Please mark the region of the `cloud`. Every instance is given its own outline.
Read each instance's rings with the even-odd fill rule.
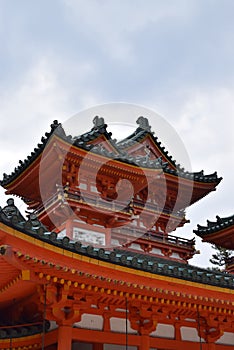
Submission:
[[[168,21],[185,18],[192,14],[194,8],[193,1],[188,4],[186,1],[179,1],[179,8],[176,3],[148,1],[146,6],[145,2],[141,1],[135,1],[134,4],[130,1],[122,1],[118,2],[106,1],[101,2],[95,0],[91,1],[75,0],[63,0],[67,10],[66,14],[70,22],[72,19],[74,30],[81,31],[84,37],[98,45],[99,49],[106,53],[113,60],[122,61],[126,64],[135,62],[135,47],[134,49],[135,36],[139,32],[144,31],[153,24],[159,24],[164,21]]]
[[[24,72],[24,76],[4,88],[4,84],[0,84],[0,109],[1,113],[0,117],[1,121],[0,138],[0,156],[1,162],[0,167],[1,179],[3,173],[11,173],[18,164],[18,161],[25,159],[39,142],[44,133],[50,130],[50,124],[55,118],[60,121],[64,121],[79,110],[91,105],[97,103],[97,94],[93,91],[83,88],[77,82],[83,82],[84,86],[88,76],[93,73],[93,67],[87,62],[80,62],[74,67],[69,66],[77,80],[73,82],[74,86],[77,83],[77,87],[72,91],[66,86],[70,83],[66,79],[66,66],[62,65],[60,60],[52,56],[42,58],[33,64]],[[19,205],[24,211],[25,207],[21,201],[16,200],[18,207]],[[3,194],[4,190],[0,188],[0,192]]]
[[[98,102],[94,91],[90,92],[89,89],[82,89],[80,85],[72,91],[67,86],[66,79],[61,79],[61,76],[65,75],[67,69],[52,57],[43,58],[27,69],[22,80],[19,80],[13,83],[4,90],[2,85],[0,91],[0,107],[1,115],[0,144],[0,156],[1,162],[0,167],[1,179],[4,172],[11,173],[18,164],[18,161],[25,159],[39,142],[44,133],[50,130],[50,125],[53,120],[57,119],[62,122],[73,115],[79,110]],[[86,77],[92,74],[93,68],[86,62],[80,62],[73,70],[74,74],[80,82],[85,83]]]
[[[178,229],[176,235],[191,238],[195,235],[191,232],[196,228],[197,224],[206,225],[206,220],[215,220],[215,215],[226,216],[233,215],[233,206],[232,199],[234,195],[233,178],[233,166],[234,146],[233,142],[234,120],[234,89],[216,86],[209,89],[196,89],[192,88],[184,93],[187,99],[178,100],[176,107],[173,103],[166,106],[166,101],[163,101],[166,111],[168,121],[171,122],[181,137],[189,154],[193,171],[198,171],[202,169],[207,174],[217,171],[218,175],[223,177],[222,182],[218,185],[217,190],[190,207],[187,211],[187,217],[191,219],[191,223],[185,225],[183,229]],[[212,253],[211,245],[202,243],[200,238],[196,237],[196,247],[201,250],[202,254],[196,256],[191,262],[198,265],[207,266]],[[178,93],[183,95],[182,90]]]

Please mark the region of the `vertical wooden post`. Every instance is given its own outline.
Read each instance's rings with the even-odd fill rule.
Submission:
[[[93,345],[92,350],[103,350],[103,344],[101,343],[93,343]]]
[[[150,348],[150,343],[149,339],[150,341],[149,335],[141,335],[141,344],[139,348],[139,350],[149,350]]]
[[[58,330],[58,345],[57,349],[60,350],[71,350],[72,346],[72,328],[71,326],[67,326],[61,325]]]
[[[181,334],[180,325],[179,323],[175,323],[174,327],[175,331],[175,340],[181,341],[182,339]]]
[[[73,220],[69,219],[68,219],[66,223],[66,236],[70,238],[71,239],[73,239]]]
[[[208,350],[215,350],[216,346],[215,343],[208,343]]]
[[[105,230],[105,245],[108,246],[106,247],[111,246],[111,234],[112,230],[108,228]]]

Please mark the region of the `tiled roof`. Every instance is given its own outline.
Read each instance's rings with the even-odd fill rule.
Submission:
[[[66,135],[62,126],[56,119],[51,125],[51,130],[42,137],[41,141],[30,155],[24,160],[20,160],[18,165],[11,174],[8,175],[4,173],[3,178],[0,183],[3,187],[7,185],[17,178],[43,151],[51,136],[55,134],[65,141],[82,149],[104,156],[108,158],[117,160],[121,162],[136,165],[142,167],[154,169],[162,169],[166,173],[193,181],[204,183],[212,183],[216,185],[223,179],[218,177],[216,172],[208,175],[204,175],[203,171],[197,172],[187,172],[176,163],[168,153],[157,139],[150,131],[142,129],[141,127],[137,128],[136,132],[121,142],[116,143],[116,140],[111,139],[111,133],[107,132],[107,125],[103,123],[99,125],[97,124],[88,132],[79,136],[72,137],[71,135]],[[130,155],[125,151],[125,147],[131,143],[144,137],[149,131],[161,151],[170,162],[176,166],[176,169],[170,168],[167,163],[162,161],[160,157],[155,160],[151,160],[146,156],[134,156]],[[100,145],[94,145],[89,143],[99,136],[103,135],[114,148],[115,152],[111,152]]]
[[[226,228],[233,226],[233,231],[234,229],[234,215],[231,216],[222,218],[218,216],[216,216],[216,221],[214,222],[207,220],[207,225],[205,226],[197,225],[197,229],[193,231],[193,232],[199,236],[204,237],[202,236],[208,235],[213,233],[218,232]]]
[[[56,232],[46,232],[44,227],[28,225],[28,221],[19,222],[16,215],[9,218],[1,210],[0,215],[0,221],[7,225],[32,237],[52,245],[56,247],[60,247],[76,254],[87,256],[114,264],[127,267],[134,270],[142,270],[154,274],[167,276],[189,281],[217,286],[227,288],[234,289],[234,275],[201,268],[186,264],[152,256],[145,254],[141,254],[128,251],[122,249],[108,250],[101,248],[97,248],[90,245],[86,246],[79,242],[72,241],[68,237],[58,238]],[[0,254],[4,254],[4,252],[0,252]]]
[[[168,152],[158,139],[158,137],[155,137],[153,132],[150,131],[151,127],[146,128],[139,126],[135,131],[135,132],[130,135],[126,138],[118,142],[117,146],[119,150],[124,151],[126,150],[137,142],[141,142],[148,134],[152,138],[156,145],[169,163],[173,165],[177,169],[173,169],[169,166],[165,166],[164,171],[166,173],[172,174],[180,177],[189,179],[194,181],[201,182],[219,183],[223,178],[218,178],[216,172],[208,175],[204,175],[204,171],[202,170],[198,172],[191,172],[185,171],[185,169],[181,167],[181,165],[176,162]]]
[[[177,166],[176,161],[172,158],[173,157],[167,153],[169,152],[165,150],[165,148],[158,139],[158,137],[155,137],[153,132],[143,129],[140,127],[138,127],[135,131],[135,132],[130,135],[126,138],[118,142],[117,145],[120,150],[124,150],[130,147],[136,143],[136,142],[140,142],[149,134],[154,141],[157,146],[168,161],[175,167]]]

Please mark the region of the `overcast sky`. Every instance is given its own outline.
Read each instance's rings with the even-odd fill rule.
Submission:
[[[234,2],[230,0],[173,0],[169,1],[145,0],[105,0],[94,1],[88,0],[42,0],[38,1],[24,0],[0,0],[0,109],[1,121],[0,154],[1,158],[0,172],[10,173],[18,163],[18,159],[23,159],[31,152],[54,119],[63,122],[81,110],[99,104],[119,101],[143,105],[160,113],[175,129],[183,141],[189,154],[193,171],[204,170],[207,174],[216,171],[223,179],[216,192],[212,193],[187,211],[187,216],[192,222],[177,234],[186,237],[194,237],[192,231],[198,223],[205,224],[207,219],[215,219],[215,215],[228,216],[234,213],[233,205],[234,189],[233,183],[234,127]],[[201,245],[197,237],[197,248],[203,251],[191,263],[207,266],[211,251],[206,248],[206,244]],[[5,205],[4,191],[1,191],[0,205]],[[79,129],[74,132],[79,135]]]

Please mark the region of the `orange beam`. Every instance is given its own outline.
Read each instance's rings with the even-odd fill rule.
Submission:
[[[53,349],[53,345],[57,344],[58,339],[63,336],[67,339],[60,341],[60,347],[55,347],[60,350],[67,350],[71,349],[71,340],[85,342],[89,343],[92,342],[95,350],[97,346],[101,350],[102,344],[107,344],[126,345],[126,335],[122,333],[117,333],[77,328],[71,328],[62,326],[63,330],[54,330],[46,334],[45,339],[45,349]],[[128,346],[137,346],[139,350],[144,350],[150,348],[156,348],[160,350],[166,349],[169,350],[200,350],[201,348],[200,343],[190,341],[169,339],[149,337],[146,335],[141,336],[137,335],[128,334]],[[34,349],[41,349],[41,344],[42,334],[21,338],[12,339],[12,348],[19,349],[17,348],[23,349],[21,348],[29,349],[31,345],[38,346]],[[202,343],[202,350],[231,350],[234,345],[229,345],[209,343]],[[9,349],[10,339],[5,339],[0,341],[0,349],[2,350]]]
[[[199,342],[159,338],[149,337],[146,335],[141,336],[137,335],[128,334],[128,346],[137,346],[141,350],[149,349],[147,347],[147,342],[149,342],[149,348],[163,349],[172,350],[188,350],[200,350],[201,348]],[[72,339],[75,341],[80,341],[90,343],[91,338],[93,343],[111,344],[122,345],[126,345],[126,335],[122,333],[119,333],[100,331],[84,329],[74,328],[72,330]],[[217,344],[209,343],[202,343],[202,350],[230,350],[232,347],[232,345]],[[146,345],[142,343],[148,338]]]

